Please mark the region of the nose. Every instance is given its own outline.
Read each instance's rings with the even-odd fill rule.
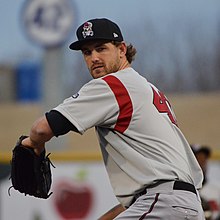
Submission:
[[[91,59],[93,63],[95,63],[99,61],[99,55],[94,49],[91,54]]]

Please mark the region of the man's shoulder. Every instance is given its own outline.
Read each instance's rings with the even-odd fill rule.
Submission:
[[[138,74],[139,75],[137,71],[136,71],[131,67],[127,67],[127,68],[120,70],[115,73],[114,74],[118,75],[126,73],[127,74]]]

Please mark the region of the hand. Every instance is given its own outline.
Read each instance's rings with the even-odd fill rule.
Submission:
[[[34,142],[29,138],[31,137],[29,137],[25,138],[24,140],[22,140],[21,144],[26,147],[29,147],[34,149],[35,154],[39,156],[45,149],[45,145],[44,143],[42,147],[42,145],[40,146],[39,146]]]
[[[48,156],[45,151],[39,156],[35,153],[33,148],[30,147],[31,143],[31,139],[26,136],[22,135],[18,140],[15,146],[12,151],[11,168],[11,174],[12,188],[13,188],[21,193],[39,198],[47,199],[51,194],[49,193],[52,181],[52,176],[50,167],[52,164]],[[23,139],[26,146],[22,144]]]

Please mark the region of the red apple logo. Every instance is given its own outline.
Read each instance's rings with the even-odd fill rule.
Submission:
[[[85,219],[89,214],[92,208],[93,204],[93,192],[91,186],[83,182],[74,181],[70,179],[71,180],[62,180],[55,185],[54,190],[54,196],[53,194],[55,207],[58,213],[64,220]]]

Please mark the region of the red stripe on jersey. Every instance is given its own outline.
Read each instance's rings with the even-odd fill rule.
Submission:
[[[116,130],[122,133],[127,129],[130,123],[133,111],[133,108],[131,100],[127,90],[120,80],[114,76],[110,75],[103,78],[103,79],[109,86],[114,94],[118,104],[119,108],[119,113],[116,124],[114,128]]]

